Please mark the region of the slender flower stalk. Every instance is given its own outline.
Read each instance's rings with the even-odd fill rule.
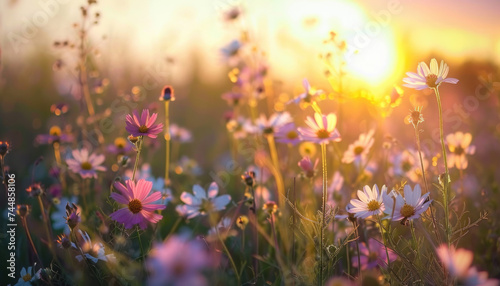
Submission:
[[[323,283],[323,268],[324,236],[324,232],[326,217],[326,211],[327,189],[327,174],[326,151],[326,143],[321,143],[322,157],[322,168],[323,172],[322,179],[322,219],[320,237],[321,240],[320,245],[321,245],[320,252],[320,283]]]
[[[382,237],[384,244],[387,260],[387,264],[390,269],[391,267],[389,253],[387,247],[387,242],[385,236],[385,234],[383,230],[382,222],[380,216],[381,215],[377,215],[378,222],[380,233]]]
[[[435,93],[437,101],[439,113],[439,121],[440,139],[442,150],[445,169],[444,177],[443,182],[443,200],[445,214],[445,218],[446,240],[449,247],[451,244],[451,228],[449,218],[449,202],[450,192],[449,188],[451,181],[449,175],[448,165],[446,152],[446,148],[444,140],[444,133],[442,108],[439,91],[437,86],[432,88]]]
[[[137,142],[135,143],[136,147],[137,153],[135,160],[134,167],[132,175],[132,181],[134,181],[136,172],[138,167],[139,160],[142,148],[143,142],[143,136],[139,136],[139,138]]]
[[[160,101],[164,101],[165,105],[165,129],[166,151],[165,174],[165,184],[166,186],[170,184],[169,178],[170,158],[170,146],[171,136],[170,131],[169,108],[170,101],[175,101],[174,90],[171,86],[167,85],[163,89],[159,99]]]

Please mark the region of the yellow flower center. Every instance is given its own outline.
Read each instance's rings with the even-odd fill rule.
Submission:
[[[354,153],[357,157],[358,156],[364,151],[364,147],[360,146],[356,146],[354,149]]]
[[[426,78],[426,83],[430,88],[434,88],[438,86],[436,84],[437,76],[438,75],[433,74],[429,74]]]
[[[142,204],[138,199],[134,199],[129,202],[128,207],[131,212],[135,214],[140,212],[142,209]]]
[[[328,131],[324,129],[321,129],[316,132],[317,137],[321,139],[325,139],[329,137],[330,136],[330,132],[328,132]]]
[[[119,137],[115,139],[114,144],[117,148],[122,149],[126,146],[126,140],[124,138],[120,137]]]
[[[86,170],[91,170],[92,168],[92,164],[88,162],[85,162],[81,163],[81,169]]]
[[[401,208],[400,212],[401,214],[404,218],[408,218],[414,215],[415,213],[415,208],[412,206],[405,203]]]
[[[55,136],[60,136],[62,132],[60,128],[58,126],[54,126],[50,128],[49,133],[50,135]]]
[[[401,167],[404,172],[409,172],[411,169],[412,165],[409,161],[405,161],[403,162]]]
[[[200,211],[202,214],[211,213],[214,209],[213,203],[211,201],[204,199],[203,199],[201,204],[200,207]]]
[[[28,273],[22,277],[25,282],[27,282],[31,280],[32,278],[32,276]]]
[[[289,132],[288,132],[286,136],[287,136],[288,139],[294,139],[298,138],[298,135],[296,131],[291,131]]]
[[[143,125],[139,127],[139,132],[142,133],[147,133],[149,129],[147,126]]]
[[[375,211],[379,209],[381,205],[378,201],[374,200],[371,200],[367,205],[368,210],[371,211]]]

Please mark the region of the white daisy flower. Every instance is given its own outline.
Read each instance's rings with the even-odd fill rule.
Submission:
[[[430,63],[430,69],[425,62],[420,62],[417,69],[418,73],[408,72],[406,73],[409,77],[402,79],[407,84],[403,84],[403,86],[416,89],[417,90],[422,90],[428,88],[436,88],[443,82],[455,84],[460,80],[453,78],[446,78],[448,74],[449,68],[447,64],[442,60],[438,68],[437,60],[433,58]]]
[[[350,203],[353,207],[349,209],[349,213],[353,213],[355,217],[359,217],[365,219],[373,215],[377,215],[381,214],[385,210],[385,206],[383,201],[383,197],[387,194],[387,188],[384,184],[380,193],[378,187],[375,183],[373,189],[366,185],[363,189],[363,191],[359,190],[357,191],[357,195],[359,199],[351,199]]]
[[[208,190],[208,194],[201,186],[197,185],[193,185],[193,193],[194,195],[184,192],[181,194],[180,198],[186,205],[178,205],[176,209],[180,214],[186,216],[188,219],[193,218],[199,215],[205,215],[212,212],[219,211],[225,209],[226,205],[231,201],[231,196],[227,195],[217,196],[219,191],[218,186],[215,182],[212,182]]]
[[[97,263],[99,260],[107,262],[114,262],[116,259],[114,254],[105,255],[104,245],[100,242],[93,244],[87,232],[83,232],[79,229],[78,231],[83,239],[83,242],[80,243],[80,247],[84,254],[86,258],[90,260],[94,263]],[[74,257],[80,262],[84,259],[81,254]]]
[[[23,267],[21,270],[20,274],[21,276],[18,281],[14,286],[30,286],[33,284],[30,282],[34,282],[39,279],[40,279],[40,275],[41,269],[39,269],[35,274],[34,271],[34,267],[36,267],[36,262],[35,264],[32,268],[31,266],[27,269]]]
[[[392,218],[393,221],[397,221],[404,220],[402,221],[417,219],[421,216],[421,214],[427,210],[432,200],[428,199],[429,193],[421,195],[421,188],[419,184],[416,184],[413,190],[409,185],[405,185],[404,190],[404,199],[401,194],[397,194],[393,191],[389,194],[385,194],[383,199],[385,207],[384,212],[388,215],[387,218]]]
[[[364,133],[360,135],[358,139],[352,144],[350,144],[347,150],[343,155],[342,162],[347,164],[351,163],[355,161],[356,163],[365,162],[368,154],[374,142],[373,136],[375,131],[372,128],[368,133]]]
[[[315,97],[316,97],[322,94],[324,92],[321,90],[319,90],[312,88],[307,79],[303,79],[303,86],[305,91],[295,98],[287,102],[287,104],[293,103],[298,104],[302,101],[306,102],[307,103],[312,103]]]
[[[293,121],[291,116],[289,112],[282,112],[280,113],[274,113],[267,119],[265,115],[261,114],[260,117],[255,120],[255,126],[250,125],[246,124],[245,128],[249,133],[253,133],[258,132],[264,135],[271,135],[276,131],[282,126]]]

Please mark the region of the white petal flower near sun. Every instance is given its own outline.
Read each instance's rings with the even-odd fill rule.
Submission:
[[[468,161],[466,155],[470,155],[474,154],[476,149],[474,145],[470,145],[472,140],[472,136],[470,133],[456,132],[457,133],[450,134],[446,136],[446,141],[449,149],[451,153],[448,158],[448,167],[451,168],[455,166],[458,169],[466,169],[468,165]]]
[[[422,90],[428,88],[437,88],[442,82],[454,84],[458,83],[458,79],[452,78],[447,78],[448,73],[449,69],[448,65],[442,61],[438,67],[437,60],[433,58],[430,63],[430,69],[425,62],[420,62],[417,69],[417,73],[407,72],[408,77],[403,79],[404,83],[403,86],[416,89],[417,90]]]
[[[365,219],[371,216],[376,215],[382,214],[385,209],[383,198],[387,192],[387,188],[384,184],[380,193],[378,186],[375,184],[372,189],[367,185],[363,187],[363,191],[359,190],[357,192],[358,199],[351,199],[350,203],[353,207],[349,209],[349,213],[353,213],[355,217],[357,217]]]

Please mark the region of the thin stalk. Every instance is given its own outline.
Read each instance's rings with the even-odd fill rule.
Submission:
[[[165,185],[169,185],[170,183],[169,179],[170,153],[170,145],[171,137],[169,127],[170,127],[169,118],[169,105],[170,101],[166,99],[165,104],[165,130],[166,150],[165,173]]]
[[[422,150],[421,152],[420,136],[418,128],[418,124],[417,122],[415,126],[414,124],[415,138],[418,152],[422,174],[423,179],[425,188],[427,193],[429,193],[428,185],[423,161]],[[435,234],[438,241],[441,241],[440,235],[438,230],[437,229],[437,225],[434,213],[432,206],[430,206],[430,208],[431,216]]]
[[[389,268],[391,268],[389,255],[387,247],[387,244],[385,236],[382,225],[382,222],[380,218],[380,215],[377,215],[378,222],[379,226],[379,228],[384,244],[387,260],[387,264]]]
[[[139,160],[142,148],[143,138],[143,136],[140,136],[138,142],[136,143],[137,153],[135,160],[135,162],[132,177],[132,181],[134,181],[135,177],[136,171],[138,167]]]
[[[257,281],[258,271],[258,261],[257,257],[259,253],[259,246],[258,227],[258,223],[256,201],[255,193],[254,188],[250,185],[250,190],[252,194],[253,199],[252,206],[250,209],[252,213],[252,217],[254,222],[253,225],[253,236],[254,241],[253,245],[254,249],[254,256],[253,260],[254,264],[255,278]]]
[[[449,196],[450,198],[449,188],[450,180],[447,160],[445,143],[444,142],[444,132],[443,121],[442,108],[439,91],[437,87],[433,88],[435,93],[437,101],[439,113],[439,120],[440,138],[443,156],[445,171],[444,179],[443,180],[443,184],[444,190],[443,190],[445,218],[446,238],[448,246],[452,245],[451,244],[451,229],[449,219]]]
[[[241,278],[239,272],[233,259],[229,251],[221,237],[218,229],[220,228],[216,225],[215,224],[215,229],[219,240],[223,247],[225,252],[229,259],[233,268],[238,281],[237,285],[241,285]]]
[[[54,142],[53,144],[54,154],[56,161],[58,167],[61,168],[60,170],[59,171],[59,179],[61,183],[63,190],[66,190],[66,184],[65,179],[63,174],[61,166],[62,166],[61,156],[60,151],[60,146],[59,142]]]
[[[360,238],[358,228],[357,222],[355,222],[353,221],[352,223],[355,230],[356,236],[357,236],[356,243],[357,256],[358,264],[358,279],[361,280],[361,268],[360,257],[359,242]]]
[[[43,203],[40,194],[37,198],[39,203],[41,212],[42,212],[42,216],[44,223],[44,227],[46,232],[47,238],[47,243],[51,252],[54,258],[55,257],[56,257],[52,242],[52,237],[51,232],[49,228],[49,224]]]
[[[138,240],[139,246],[140,246],[141,254],[140,258],[143,259],[144,257],[144,251],[141,239],[140,230],[138,226],[136,228]]]
[[[326,151],[326,143],[322,143],[321,145],[322,155],[322,166],[323,174],[322,179],[323,183],[322,190],[322,219],[320,235],[320,283],[324,282],[323,281],[323,252],[324,234],[324,230],[326,218],[326,210],[327,188],[327,174]]]
[[[43,265],[42,260],[41,260],[35,247],[31,236],[29,230],[27,226],[27,222],[26,217],[22,217],[21,221],[24,229],[26,233],[29,243],[39,263],[41,263],[41,264],[43,268]]]

